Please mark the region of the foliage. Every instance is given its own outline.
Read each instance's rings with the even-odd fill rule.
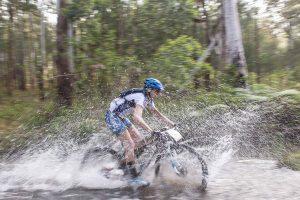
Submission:
[[[112,88],[139,86],[141,81],[147,76],[156,76],[176,90],[185,85],[195,89],[197,84],[202,88],[212,89],[222,84],[234,84],[236,77],[236,68],[230,67],[224,70],[220,57],[218,48],[205,63],[197,63],[197,59],[208,46],[209,40],[213,38],[213,32],[218,30],[216,26],[220,13],[218,1],[206,1],[202,4],[197,4],[192,0],[177,0],[117,1],[99,0],[88,1],[80,0],[69,1],[64,13],[73,24],[73,38],[69,38],[73,49],[75,69],[75,94],[86,92],[91,94],[96,90],[100,90],[103,96],[111,95]],[[239,11],[243,36],[243,40],[249,72],[249,76],[247,80],[250,84],[263,83],[281,89],[290,88],[299,89],[300,70],[299,51],[299,23],[297,19],[297,5],[295,0],[288,0],[283,4],[269,0],[268,5],[272,13],[280,15],[279,21],[272,21],[272,17],[260,18],[260,9],[245,1],[239,2]],[[26,88],[32,91],[38,86],[37,73],[41,59],[40,28],[42,12],[55,9],[54,5],[49,4],[44,8],[39,7],[36,1],[13,1],[12,7],[14,12],[13,22],[9,21],[8,4],[2,1],[0,22],[1,22],[0,30],[1,86],[6,87],[7,78],[10,72],[7,67],[8,59],[6,54],[9,46],[14,46],[12,56],[16,63],[16,68],[11,70],[16,74],[12,81],[13,92],[19,81],[16,77],[25,76]],[[46,22],[46,62],[44,67],[44,83],[46,90],[53,91],[56,87],[55,80],[58,72],[55,67],[56,51],[55,45],[56,25]],[[9,44],[9,27],[13,28],[15,40]],[[274,9],[283,5],[283,10]],[[15,73],[23,69],[23,74]],[[200,41],[203,46],[196,43]]]
[[[286,156],[282,161],[282,163],[286,166],[290,167],[292,169],[300,171],[300,151],[296,151],[298,152],[293,152]]]
[[[189,82],[192,78],[190,74],[193,70],[198,69],[204,70],[210,68],[206,65],[201,65],[197,64],[197,58],[201,55],[202,51],[201,45],[194,39],[190,37],[186,36],[181,36],[173,40],[167,40],[167,42],[161,46],[155,54],[154,57],[153,69],[159,74],[157,75],[164,78],[165,82],[173,86],[175,85],[179,86],[179,85],[183,86],[190,83]]]
[[[65,11],[67,18],[71,19],[73,21],[80,19],[81,17],[85,17],[89,15],[92,9],[92,5],[84,0],[73,0],[71,5],[70,3],[68,7]]]
[[[252,85],[251,86],[251,91],[256,95],[269,95],[273,93],[279,91],[275,89],[274,88],[269,86],[270,85],[262,84],[254,84]]]
[[[297,76],[295,70],[290,70],[286,69],[284,70],[277,70],[264,76],[261,80],[262,82],[271,86],[275,88],[282,89],[289,88],[293,88],[297,89],[296,85],[299,83],[299,80],[297,80],[293,77]]]
[[[137,47],[136,52],[139,58],[146,58],[157,50],[158,47],[169,39],[174,39],[182,35],[192,35],[192,30],[193,24],[191,20],[195,14],[195,10],[193,8],[193,1],[177,0],[173,1],[165,0],[147,0],[141,7],[137,16]]]
[[[144,78],[154,75],[167,85],[167,89],[184,93],[183,87],[196,93],[207,87],[206,82],[209,82],[211,91],[206,98],[212,101],[221,103],[220,97],[216,93],[224,91],[233,94],[238,92],[227,85],[234,85],[236,77],[236,68],[230,66],[224,70],[218,50],[204,63],[200,63],[196,60],[208,46],[209,42],[206,33],[212,39],[220,13],[220,1],[204,1],[205,5],[196,5],[194,0],[149,0],[145,1],[99,0],[88,1],[80,0],[70,1],[64,11],[69,21],[73,21],[73,38],[69,38],[73,48],[75,68],[73,85],[75,89],[74,97],[91,96],[96,94],[106,100],[125,88],[141,86]],[[271,91],[276,92],[288,89],[300,90],[300,56],[299,21],[297,17],[298,12],[295,0],[287,0],[283,5],[279,1],[267,0],[270,12],[281,15],[278,22],[269,17],[261,18],[259,14],[260,9],[252,6],[246,1],[240,2],[239,9],[243,36],[243,40],[249,71],[248,81],[251,92],[245,92],[231,102],[237,102],[246,96],[249,100],[272,98]],[[6,87],[8,73],[15,73],[11,81],[13,95],[18,96],[17,90],[18,78],[23,75],[16,73],[23,69],[26,83],[26,89],[33,94],[37,94],[39,83],[37,76],[41,60],[41,26],[41,13],[56,8],[52,5],[47,5],[47,9],[39,7],[36,1],[13,1],[13,21],[10,21],[7,1],[2,1],[0,23],[0,64],[1,89]],[[56,25],[46,21],[46,61],[44,68],[44,84],[50,100],[55,99],[57,71],[55,65],[56,55]],[[5,108],[1,114],[2,118],[13,119],[29,105],[24,106],[18,103],[10,104],[11,110]],[[37,124],[43,123],[53,116],[46,110],[53,110],[54,103],[40,113],[40,117],[36,118]],[[13,47],[12,57],[16,63],[16,68],[8,68],[8,47]],[[11,44],[9,32],[11,26],[15,40]],[[298,96],[289,97],[297,101]],[[277,98],[286,98],[286,94]],[[283,9],[273,10],[282,6]],[[204,7],[208,15],[203,12]],[[273,89],[266,87],[270,85]]]
[[[33,99],[31,94],[27,92],[17,92],[19,93],[15,93],[14,97],[10,97],[6,95],[1,96],[0,99],[0,126],[2,131],[7,131],[11,130],[24,123],[26,123],[30,116],[34,115],[36,114],[34,114],[41,104],[37,99]]]

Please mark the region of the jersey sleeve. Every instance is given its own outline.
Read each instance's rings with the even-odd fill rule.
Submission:
[[[136,94],[134,99],[135,99],[136,106],[137,105],[139,105],[143,107],[144,108],[145,108],[144,104],[145,98],[143,94]]]

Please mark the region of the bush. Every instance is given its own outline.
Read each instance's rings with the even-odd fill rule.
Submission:
[[[191,73],[195,68],[202,69],[206,71],[212,69],[207,65],[200,66],[197,62],[197,58],[202,54],[202,48],[200,44],[196,40],[191,37],[183,35],[173,40],[167,40],[167,42],[160,47],[154,56],[153,62],[151,65],[150,69],[154,69],[158,76],[163,78],[167,84],[179,86],[185,86],[189,84],[192,79]]]

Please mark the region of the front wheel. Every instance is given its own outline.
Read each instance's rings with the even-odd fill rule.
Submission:
[[[203,192],[207,187],[208,170],[207,165],[205,161],[202,157],[194,148],[184,144],[181,144],[176,156],[176,161],[182,165],[176,168],[180,173],[178,174],[185,175],[188,179],[188,177],[193,181],[200,182],[200,188]],[[197,175],[201,175],[198,178]]]

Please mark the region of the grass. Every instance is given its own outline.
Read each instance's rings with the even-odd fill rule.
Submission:
[[[6,96],[2,91],[0,97],[0,154],[4,153],[8,151],[13,147],[16,148],[24,143],[28,137],[27,132],[23,130],[25,128],[24,124],[27,124],[36,114],[39,108],[44,107],[45,103],[38,100],[37,96],[31,92],[27,91],[23,92],[18,91],[14,91],[13,96]]]
[[[12,97],[2,95],[0,99],[0,134],[7,133],[15,129],[19,126],[26,122],[29,118],[35,114],[39,107],[41,107],[44,103],[39,102],[39,100],[31,93],[33,92],[18,92],[14,92],[13,96]]]
[[[283,159],[283,164],[291,168],[291,169],[300,171],[300,150],[298,150],[298,151],[290,153],[290,154]]]

